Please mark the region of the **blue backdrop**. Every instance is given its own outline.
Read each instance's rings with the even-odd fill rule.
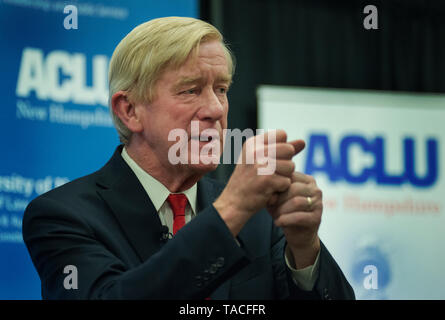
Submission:
[[[119,142],[111,121],[107,104],[108,95],[107,84],[108,63],[114,49],[121,39],[138,24],[162,16],[198,16],[197,0],[96,0],[61,1],[55,0],[0,0],[0,41],[2,48],[0,55],[0,89],[2,100],[0,116],[0,136],[2,140],[0,163],[0,299],[41,299],[40,282],[22,239],[21,228],[23,213],[30,200],[50,189],[98,169],[109,159]],[[77,10],[77,30],[75,23],[75,9],[64,13],[64,7],[73,4]]]

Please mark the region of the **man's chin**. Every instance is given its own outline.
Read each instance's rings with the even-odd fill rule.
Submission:
[[[216,170],[219,164],[220,163],[205,163],[202,162],[194,164],[189,164],[187,165],[190,170],[203,174]]]

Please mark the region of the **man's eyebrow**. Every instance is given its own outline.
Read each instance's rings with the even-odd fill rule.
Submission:
[[[216,80],[216,82],[219,82],[228,83],[226,84],[230,85],[232,81],[232,76],[228,74],[224,74],[226,75],[219,75]]]
[[[173,90],[177,90],[185,86],[193,84],[196,84],[203,81],[202,77],[191,77],[183,76],[177,81],[173,88],[175,89]]]
[[[174,86],[175,90],[179,89],[182,87],[189,85],[200,83],[204,81],[204,79],[200,76],[195,77],[183,76],[178,80]],[[216,79],[217,84],[218,83],[225,83],[229,85],[230,85],[232,81],[232,77],[229,75],[218,75]]]

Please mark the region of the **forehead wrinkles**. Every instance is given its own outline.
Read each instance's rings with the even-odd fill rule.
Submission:
[[[223,68],[228,71],[228,65],[226,59],[224,55],[207,53],[207,54],[200,55],[196,57],[192,57],[188,59],[181,69],[189,73],[192,73],[207,69],[210,69],[214,67],[219,68]]]
[[[190,65],[186,65],[178,71],[176,83],[180,84],[205,83],[212,79],[213,81],[218,82],[224,82],[231,83],[231,78],[227,66],[223,60],[221,64],[212,59],[208,61],[196,61]]]
[[[214,79],[214,81],[231,84],[231,75],[229,71],[229,67],[227,61],[223,48],[219,45],[205,43],[200,46],[200,51],[195,55],[193,54],[189,56],[183,65],[177,68],[173,66],[167,67],[160,77],[160,82],[164,82],[167,81],[171,83],[173,82],[175,87],[182,85],[200,82],[206,82],[210,79]]]
[[[197,50],[195,54],[193,54],[187,59],[186,64],[193,65],[198,65],[207,64],[213,66],[221,66],[228,67],[228,63],[226,55],[223,46],[220,42],[214,41],[206,42],[200,44],[196,49]]]
[[[193,64],[197,67],[203,67],[207,66],[214,67],[220,67],[226,69],[228,73],[228,64],[226,58],[224,54],[220,52],[208,52],[204,54],[200,54],[192,63]]]

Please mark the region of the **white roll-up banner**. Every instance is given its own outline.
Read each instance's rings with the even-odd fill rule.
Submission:
[[[445,139],[445,95],[433,94],[346,90],[295,87],[261,86],[257,89],[259,129],[285,129],[289,140],[302,139],[307,143],[305,149],[294,158],[297,170],[313,176],[322,190],[324,208],[319,234],[321,239],[339,264],[353,287],[358,299],[445,299],[445,278],[443,274],[445,262],[445,181],[444,168],[445,152],[443,143]]]

